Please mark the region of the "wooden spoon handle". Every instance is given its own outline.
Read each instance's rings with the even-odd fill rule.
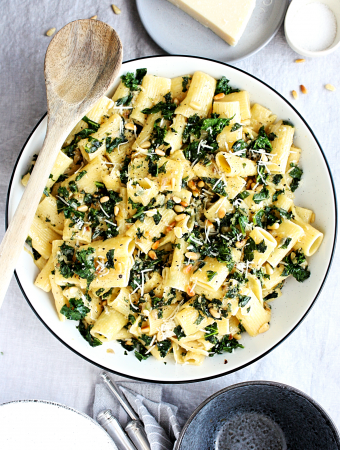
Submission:
[[[53,128],[47,131],[44,143],[37,160],[35,166],[20,202],[6,232],[0,247],[0,275],[1,279],[0,288],[0,308],[2,304],[18,259],[21,253],[37,208],[40,200],[58,153],[66,137],[62,128],[54,124]]]

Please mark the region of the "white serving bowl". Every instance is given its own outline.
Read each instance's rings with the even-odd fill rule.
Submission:
[[[309,126],[297,111],[278,93],[263,82],[241,70],[216,61],[196,57],[180,56],[156,56],[129,61],[122,64],[121,74],[144,67],[148,68],[148,73],[160,76],[173,77],[201,70],[216,78],[224,76],[231,80],[231,85],[249,91],[251,102],[257,102],[272,110],[279,118],[288,119],[295,124],[296,132],[295,144],[303,149],[301,163],[304,173],[303,182],[297,192],[296,199],[297,204],[314,210],[316,214],[315,226],[326,234],[319,251],[310,259],[311,278],[303,283],[299,283],[293,279],[288,279],[282,297],[272,302],[272,317],[270,330],[255,338],[243,335],[242,342],[246,347],[230,355],[224,354],[206,359],[202,366],[178,365],[170,361],[165,365],[153,358],[140,362],[131,354],[124,356],[124,350],[119,343],[110,342],[92,349],[77,331],[75,321],[60,322],[57,316],[52,296],[35,287],[33,283],[39,271],[27,253],[23,251],[17,265],[16,278],[26,299],[36,314],[49,330],[66,346],[85,359],[107,370],[132,378],[161,383],[175,383],[197,381],[221,376],[243,368],[265,355],[280,343],[298,326],[309,311],[321,290],[326,278],[334,251],[337,223],[335,190],[327,161],[317,140]],[[24,189],[20,181],[29,166],[32,156],[40,151],[46,131],[46,115],[34,129],[23,148],[15,165],[8,192],[7,217],[10,222]],[[118,80],[108,94],[112,94],[118,84]],[[115,353],[107,353],[107,348],[113,348]],[[228,359],[228,365],[223,364],[226,355]]]
[[[285,36],[288,43],[291,48],[297,53],[303,56],[308,57],[318,57],[325,56],[333,52],[340,47],[340,0],[293,0],[288,8],[284,24]],[[335,17],[337,25],[337,29],[335,38],[332,44],[326,49],[319,51],[310,51],[305,49],[300,46],[298,42],[294,39],[293,28],[293,18],[296,13],[302,8],[308,4],[312,3],[322,3],[329,7],[329,8],[333,13]],[[319,29],[314,31],[317,33],[320,33]]]

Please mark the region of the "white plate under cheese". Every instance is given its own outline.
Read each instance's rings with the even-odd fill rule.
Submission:
[[[241,37],[251,16],[256,4],[256,0],[167,0],[178,7],[205,26],[209,28],[220,37],[232,46],[235,46]]]

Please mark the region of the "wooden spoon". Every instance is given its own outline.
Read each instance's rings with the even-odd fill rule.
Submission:
[[[0,308],[4,298],[18,259],[22,250],[45,186],[59,151],[67,136],[81,119],[105,93],[116,77],[121,67],[123,50],[121,42],[115,31],[108,25],[97,20],[88,19],[71,22],[59,31],[51,41],[46,53],[45,62],[45,76],[47,96],[48,114],[47,130],[45,140],[26,188],[12,220],[0,246],[0,272],[1,276],[0,291]]]

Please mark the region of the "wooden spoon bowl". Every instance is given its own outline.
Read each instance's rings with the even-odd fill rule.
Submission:
[[[123,51],[121,42],[117,34],[108,24],[95,20],[87,19],[71,22],[59,31],[52,40],[47,50],[45,60],[45,75],[48,111],[47,131],[44,143],[27,186],[17,209],[0,246],[0,272],[1,276],[0,291],[0,308],[2,303],[17,261],[19,257],[26,239],[43,191],[61,146],[72,129],[105,93],[116,78],[121,67]]]

